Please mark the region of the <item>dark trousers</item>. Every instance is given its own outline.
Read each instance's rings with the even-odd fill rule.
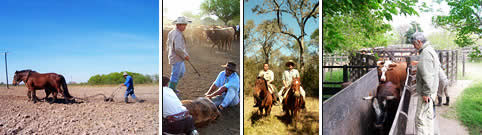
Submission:
[[[187,135],[189,135],[194,129],[195,131],[194,122],[194,121],[192,117],[187,117],[187,118],[180,120],[172,122],[168,122],[168,120],[163,118],[163,132],[166,132],[172,134],[177,134],[184,133]]]

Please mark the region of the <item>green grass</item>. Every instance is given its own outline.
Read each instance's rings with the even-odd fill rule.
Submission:
[[[466,88],[457,101],[456,104],[457,117],[461,120],[464,125],[467,126],[471,135],[477,135],[482,133],[482,82],[481,80],[477,80],[471,87],[467,88]]]
[[[330,73],[331,72],[325,72],[324,78],[324,82],[343,82],[343,70],[337,69],[339,70],[334,70]],[[323,84],[323,87],[342,87],[338,84]]]

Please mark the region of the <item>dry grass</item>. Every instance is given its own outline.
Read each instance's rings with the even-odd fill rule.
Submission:
[[[254,103],[252,95],[245,95],[244,102],[244,133],[247,134],[310,134],[319,134],[319,102],[318,98],[307,97],[306,106],[307,109],[301,111],[300,119],[297,123],[297,129],[295,129],[293,124],[288,118],[284,116],[284,112],[282,110],[282,105],[277,106],[273,106],[270,116],[259,116],[257,112],[259,108],[253,108]]]

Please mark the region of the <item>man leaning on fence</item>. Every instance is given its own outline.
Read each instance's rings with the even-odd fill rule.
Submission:
[[[434,101],[438,89],[439,81],[439,70],[440,64],[439,59],[437,54],[430,44],[421,32],[417,32],[412,35],[411,41],[413,45],[420,53],[419,60],[417,67],[416,82],[416,91],[419,95],[417,105],[416,116],[415,120],[416,128],[417,135],[434,135],[434,118],[435,114],[434,109]]]

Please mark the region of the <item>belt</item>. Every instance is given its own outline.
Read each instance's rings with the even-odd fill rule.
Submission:
[[[188,114],[190,113],[187,111],[183,111],[185,112],[181,112],[176,114],[170,115],[166,117],[167,121],[170,123],[185,119],[186,118],[188,118],[192,116]]]

